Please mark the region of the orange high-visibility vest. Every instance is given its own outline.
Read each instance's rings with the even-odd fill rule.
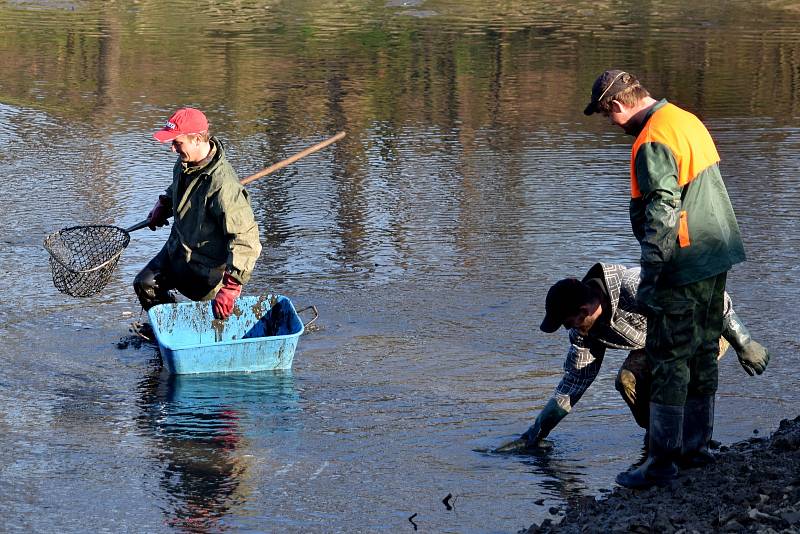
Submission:
[[[672,104],[668,103],[653,113],[638,136],[633,145],[631,157],[631,197],[635,199],[642,196],[640,191],[636,174],[635,163],[639,148],[646,143],[659,143],[669,148],[673,155],[677,166],[677,185],[682,188],[693,180],[702,171],[719,162],[720,158],[714,143],[707,129],[696,116]],[[682,210],[679,215],[678,241],[680,247],[688,247],[690,243],[686,211]]]
[[[703,170],[711,165],[719,162],[720,158],[714,143],[707,129],[696,116],[672,104],[668,103],[653,113],[634,143],[631,156],[631,196],[638,199],[641,195],[635,169],[635,161],[638,150],[645,143],[654,142],[666,145],[671,151],[676,162],[678,170],[678,185],[682,187],[689,183]]]

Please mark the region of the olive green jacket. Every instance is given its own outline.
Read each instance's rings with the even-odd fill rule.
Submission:
[[[630,204],[630,216],[633,232],[641,246],[642,282],[671,287],[684,285],[726,272],[735,264],[746,260],[739,228],[718,166],[719,158],[712,139],[698,118],[662,99],[650,109],[632,150],[631,163],[632,198]]]
[[[226,269],[241,285],[248,282],[261,251],[259,229],[254,217],[247,192],[240,183],[234,170],[226,158],[222,143],[212,136],[211,142],[215,148],[215,153],[207,164],[199,167],[188,167],[178,159],[173,170],[173,182],[166,190],[166,196],[173,209],[174,220],[170,235],[165,246],[170,259],[178,270],[186,266],[193,272],[208,279],[211,286],[219,283]]]

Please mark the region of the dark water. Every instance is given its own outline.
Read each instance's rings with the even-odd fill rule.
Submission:
[[[766,375],[750,379],[730,354],[721,365],[715,437],[726,443],[773,430],[781,418],[798,414],[796,303],[800,299],[797,207],[800,200],[800,12],[792,2],[502,2],[379,1],[375,2],[10,1],[0,6],[0,163],[2,167],[0,353],[0,514],[8,531],[68,532],[412,532],[411,514],[421,532],[512,532],[549,516],[548,509],[582,495],[599,495],[640,453],[641,435],[612,385],[624,352],[612,351],[596,384],[553,434],[556,450],[547,458],[499,458],[472,452],[508,440],[526,428],[557,384],[567,344],[564,332],[546,336],[538,330],[546,288],[559,277],[581,275],[596,260],[635,264],[639,254],[627,220],[629,138],[581,112],[595,75],[611,65],[631,69],[652,91],[701,115],[719,144],[724,175],[745,237],[749,261],[730,272],[729,288],[740,316],[774,354]],[[320,330],[301,337],[292,373],[225,377],[166,377],[155,351],[147,347],[119,350],[116,344],[140,313],[129,282],[166,238],[166,232],[136,231],[112,282],[100,296],[76,301],[54,291],[41,241],[52,230],[81,223],[132,224],[142,219],[166,184],[174,157],[150,137],[173,109],[187,104],[204,108],[242,177],[344,129],[348,136],[333,147],[249,186],[265,249],[247,294],[280,293],[320,309]],[[453,511],[440,501],[452,493]]]

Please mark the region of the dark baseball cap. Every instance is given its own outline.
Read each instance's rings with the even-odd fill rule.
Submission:
[[[591,299],[592,295],[591,287],[576,278],[567,278],[556,282],[548,291],[545,305],[546,315],[540,326],[541,330],[548,333],[554,332],[560,328],[566,318],[577,313],[580,307]]]
[[[597,107],[598,103],[607,95],[615,95],[628,88],[639,84],[639,81],[632,75],[623,70],[615,69],[604,71],[597,79],[592,86],[591,100],[584,110],[584,114],[588,116],[599,111]]]

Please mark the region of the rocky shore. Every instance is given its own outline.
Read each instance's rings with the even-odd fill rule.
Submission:
[[[767,438],[755,437],[718,450],[716,463],[705,468],[685,471],[667,487],[638,491],[618,487],[600,501],[589,496],[569,505],[561,521],[547,519],[540,525],[535,524],[519,533],[645,533],[652,532],[682,534],[716,532],[800,533],[800,416],[792,420],[782,420],[777,431]]]

